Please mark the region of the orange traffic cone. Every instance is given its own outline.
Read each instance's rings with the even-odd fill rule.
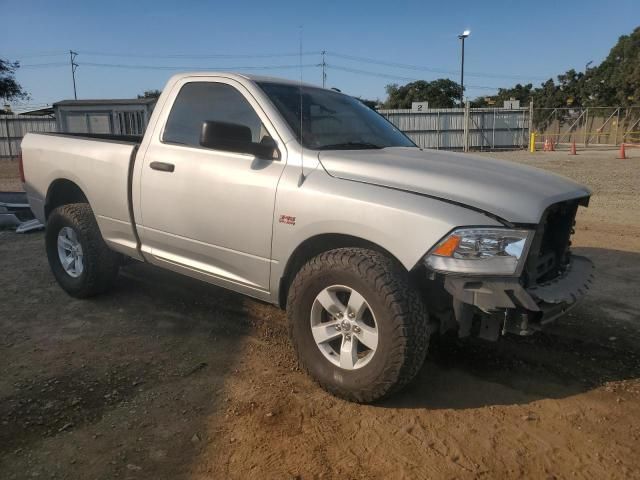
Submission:
[[[575,140],[573,141],[572,142],[571,147],[569,155],[577,155],[576,146]]]
[[[618,157],[616,158],[621,159],[627,159],[625,149],[625,144],[623,143],[621,143]]]
[[[548,152],[550,148],[549,143],[549,139],[547,138],[545,138],[544,144],[543,151]]]
[[[551,139],[550,142],[550,151],[555,151],[555,143],[554,139]]]

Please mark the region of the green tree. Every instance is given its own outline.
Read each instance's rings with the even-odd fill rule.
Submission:
[[[359,97],[354,97],[356,98],[365,105],[372,109],[376,109],[383,104],[378,100],[371,100]]]
[[[636,27],[631,34],[620,36],[615,46],[611,49],[609,54],[601,64],[587,72],[583,81],[585,85],[584,91],[588,96],[588,104],[600,106],[627,106],[640,104],[640,27]]]
[[[29,95],[15,79],[15,73],[19,66],[19,62],[12,62],[8,60],[0,58],[0,97],[5,99],[5,101],[9,101],[29,98]]]
[[[159,98],[162,92],[159,90],[155,89],[153,90],[147,90],[141,95],[137,95],[138,100],[139,99],[148,98]]]
[[[500,88],[497,95],[488,97],[479,97],[471,101],[472,107],[483,107],[490,106],[490,102],[488,101],[489,97],[494,103],[491,106],[502,107],[504,101],[512,99],[519,100],[522,107],[523,106],[528,105],[531,100],[534,90],[533,85],[530,83],[525,85],[517,84],[512,88]]]
[[[624,35],[620,37],[603,62],[583,73],[571,69],[557,77],[557,84],[550,79],[539,88],[534,91],[534,106],[539,107],[554,107],[625,106],[638,105],[640,101],[640,26],[629,35]]]
[[[453,81],[448,79],[438,79],[433,81],[425,81],[423,80],[412,82],[402,86],[395,84],[386,85],[386,92],[388,97],[384,105],[385,108],[396,109],[404,109],[411,108],[412,102],[428,101],[430,108],[449,108],[454,106],[460,95],[460,85]]]

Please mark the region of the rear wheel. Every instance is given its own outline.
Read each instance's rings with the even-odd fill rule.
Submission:
[[[112,286],[117,276],[120,263],[120,256],[108,248],[103,239],[92,211],[89,205],[85,203],[78,203],[58,207],[51,214],[47,222],[45,238],[48,260],[54,276],[63,289],[70,295],[79,298],[89,297],[104,292]]]
[[[298,272],[289,290],[288,309],[290,332],[300,363],[321,386],[333,394],[351,401],[371,402],[392,393],[408,383],[423,364],[429,341],[427,310],[409,281],[407,272],[393,260],[376,251],[356,248],[345,248],[330,251],[313,258]]]

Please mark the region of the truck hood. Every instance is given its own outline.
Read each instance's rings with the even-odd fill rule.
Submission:
[[[538,223],[545,209],[550,205],[561,201],[590,196],[588,188],[559,175],[507,161],[498,160],[481,156],[415,148],[394,147],[377,150],[324,151],[319,153],[319,160],[329,175],[339,178],[403,190],[438,198],[484,211],[512,223]]]

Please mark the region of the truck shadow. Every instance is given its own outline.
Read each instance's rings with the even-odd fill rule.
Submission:
[[[189,478],[191,466],[206,444],[210,442],[224,411],[229,379],[234,375],[251,325],[246,298],[200,282],[146,265],[129,265],[124,268],[113,292],[86,300],[71,299],[55,284],[41,253],[41,233],[30,236],[8,236],[2,246],[13,252],[0,283],[0,289],[15,292],[3,298],[0,315],[5,322],[1,342],[6,381],[0,385],[0,463],[4,478],[22,478],[27,471],[63,478],[127,478],[135,473],[136,478]],[[55,450],[55,461],[47,455]]]
[[[416,378],[407,388],[377,405],[392,408],[460,409],[499,405],[524,404],[544,398],[561,399],[597,388],[608,382],[640,378],[640,300],[633,294],[634,286],[640,284],[640,254],[597,248],[577,248],[575,253],[590,257],[596,265],[597,277],[593,288],[583,303],[556,324],[531,337],[505,336],[495,343],[480,340],[450,341],[433,341],[427,361]],[[261,320],[254,317],[256,311],[267,311],[271,321],[284,325],[284,314],[276,308],[225,290],[146,265],[128,266],[117,296],[131,296],[132,301],[141,301],[141,308],[153,304],[156,320],[173,335],[207,330],[209,336],[221,335],[239,344]],[[161,320],[166,310],[180,317],[179,321]],[[237,360],[230,356],[228,365],[232,368]]]
[[[592,390],[610,382],[640,378],[640,357],[637,350],[631,351],[582,340],[565,338],[550,334],[540,333],[534,337],[524,338],[513,337],[501,339],[499,344],[491,344],[473,340],[460,344],[434,345],[425,364],[413,382],[403,391],[378,405],[389,408],[462,409],[491,406],[524,404],[541,399],[560,399]]]
[[[495,344],[473,339],[462,341],[435,339],[432,343],[428,359],[414,381],[405,390],[378,405],[390,408],[460,409],[499,405],[523,404],[544,398],[559,399],[592,390],[610,382],[640,378],[640,310],[637,295],[633,292],[640,282],[640,254],[597,248],[576,248],[576,253],[590,257],[596,265],[596,280],[588,296],[568,315],[544,331],[530,337],[505,336]]]

